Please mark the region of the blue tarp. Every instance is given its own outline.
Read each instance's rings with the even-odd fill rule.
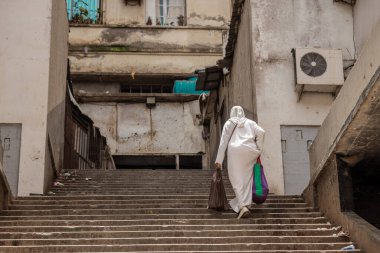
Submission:
[[[197,77],[192,77],[187,80],[176,80],[174,84],[173,91],[173,93],[178,94],[192,94],[199,95],[203,93],[209,94],[209,91],[203,91],[201,90],[197,91],[196,88]]]

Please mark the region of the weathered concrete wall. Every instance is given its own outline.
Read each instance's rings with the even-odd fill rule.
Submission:
[[[105,0],[107,1],[102,1],[103,3],[102,7],[104,23],[107,24],[120,24],[141,25],[145,25],[145,1],[142,1],[143,4],[140,7],[139,5],[135,6],[126,6],[125,1],[115,0]]]
[[[186,3],[186,8],[187,24],[190,26],[227,26],[230,14],[230,0],[208,0],[206,5],[205,0],[188,0]],[[103,1],[104,23],[111,24],[145,25],[147,19],[145,11],[146,7],[145,5],[147,0],[142,1],[141,6],[126,6],[125,1],[117,0],[106,0],[108,1]]]
[[[133,72],[138,73],[152,73],[156,74],[163,73],[191,73],[197,69],[205,66],[214,65],[217,60],[220,59],[220,55],[204,54],[179,55],[177,54],[161,54],[139,53],[113,53],[91,54],[84,56],[83,54],[71,53],[70,58],[72,65],[71,71],[76,72],[92,72],[129,73]]]
[[[335,223],[343,226],[346,231],[350,232],[352,238],[364,252],[377,253],[380,246],[380,231],[352,212],[341,212],[338,176],[338,170],[336,160],[336,153],[343,153],[344,156],[346,151],[350,151],[357,143],[356,141],[364,134],[367,138],[363,144],[364,148],[372,142],[377,144],[378,131],[369,124],[377,124],[369,121],[374,118],[370,118],[371,114],[377,111],[373,108],[378,102],[378,92],[380,85],[379,77],[380,55],[378,48],[380,41],[380,21],[373,30],[372,36],[362,48],[361,52],[357,61],[333,105],[320,130],[310,150],[310,162],[312,179],[308,187],[304,192],[304,196],[308,202],[314,204],[331,220]],[[357,150],[364,155],[366,150]],[[365,128],[368,123],[371,130]],[[363,146],[357,145],[360,149]],[[361,124],[357,124],[359,120]]]
[[[202,138],[201,129],[197,115],[200,114],[198,101],[183,103],[157,103],[156,107],[149,110],[143,103],[135,104],[114,104],[110,103],[96,104],[81,104],[82,110],[94,120],[96,126],[100,127],[101,133],[107,137],[107,141],[113,155],[142,154],[196,154],[200,152],[205,152],[205,144]]]
[[[183,27],[170,28],[152,27],[112,27],[72,26],[70,30],[70,49],[73,51],[84,50],[83,46],[87,46],[88,52],[99,51],[114,51],[138,52],[142,51],[149,52],[190,52],[217,53],[221,54],[222,50],[222,37],[225,30],[221,29],[198,29]]]
[[[52,1],[52,16],[51,27],[49,76],[47,118],[47,135],[45,167],[45,177],[44,192],[49,187],[56,176],[54,169],[58,171],[62,169],[63,165],[64,137],[65,108],[66,86],[67,65],[68,51],[68,37],[69,29],[66,11],[66,5],[64,1]],[[49,145],[51,145],[52,150],[49,149]]]
[[[370,38],[377,24],[380,19],[380,1],[376,0],[367,0],[365,1],[356,1],[353,14],[354,16],[354,29],[357,54],[359,55],[365,44]]]
[[[228,102],[227,111],[228,113],[233,106],[238,105],[242,106],[244,109],[247,117],[254,120],[257,120],[256,109],[256,95],[254,86],[252,82],[253,78],[252,74],[253,64],[252,46],[253,44],[251,20],[252,10],[248,0],[243,9],[237,42],[235,48],[233,63],[229,80],[229,84],[227,87],[229,96],[225,96]]]
[[[337,138],[341,135],[348,125],[348,120],[352,120],[351,116],[357,108],[357,104],[361,101],[363,92],[368,86],[370,81],[375,74],[380,64],[380,51],[377,49],[380,42],[380,21],[374,31],[373,35],[364,47],[354,67],[345,82],[344,86],[340,92],[324,122],[310,150],[310,167],[312,180],[317,178],[325,163],[330,156],[337,144]]]
[[[318,179],[312,184],[308,186],[304,193],[305,200],[311,205],[318,207],[319,211],[323,213],[327,218],[335,224],[342,226],[343,230],[350,233],[350,238],[357,244],[359,248],[369,253],[377,253],[380,245],[380,231],[353,212],[341,212],[340,202],[337,161],[333,153],[326,163],[324,169],[320,174]]]
[[[230,17],[231,2],[228,0],[208,0],[206,4],[204,0],[186,0],[187,4],[186,8],[187,12],[187,25],[192,26],[228,26]]]
[[[251,4],[252,14],[253,56],[254,61],[253,68],[253,79],[244,81],[249,85],[253,83],[256,89],[257,122],[266,130],[263,159],[271,191],[280,194],[284,193],[284,185],[280,125],[320,125],[327,114],[333,101],[331,94],[304,94],[300,102],[297,102],[297,95],[294,89],[295,80],[294,71],[294,64],[291,52],[291,48],[304,47],[337,48],[342,50],[344,59],[351,59],[354,55],[352,20],[352,11],[350,6],[336,3],[332,1],[316,0],[311,1],[297,0],[290,2],[286,0],[273,1],[257,0],[246,1],[246,4]],[[243,86],[241,92],[246,92]]]
[[[49,88],[49,81],[52,81],[52,87],[58,84],[59,77],[54,77],[62,66],[58,59],[63,55],[51,55],[52,34],[61,32],[51,30],[53,24],[62,20],[65,14],[53,12],[53,1],[39,0],[33,1],[20,0],[8,2],[0,1],[0,67],[0,123],[22,123],[18,195],[26,195],[33,193],[43,193],[45,169],[48,111],[52,111],[56,106],[54,99],[48,104]],[[59,49],[62,37],[54,34]],[[51,90],[52,97],[57,92]],[[50,64],[57,64],[56,67]]]

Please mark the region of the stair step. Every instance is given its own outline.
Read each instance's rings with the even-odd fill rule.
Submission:
[[[264,244],[284,244],[309,243],[309,247],[314,244],[332,244],[348,242],[347,238],[327,236],[228,236],[224,237],[220,236],[212,237],[207,236],[205,237],[147,237],[115,238],[63,238],[53,239],[49,238],[39,239],[34,238],[28,239],[0,239],[0,246],[8,246],[45,245],[83,245],[84,243],[90,245],[114,245],[145,244],[209,244],[213,245],[219,242],[235,244],[236,243],[250,243],[259,244],[264,249],[269,246]]]
[[[66,196],[36,196],[22,197],[18,197],[17,200],[134,200],[155,199],[159,199],[163,200],[170,199],[205,199],[207,202],[209,195],[207,194],[194,194],[182,195],[164,194],[166,195],[159,194],[155,194],[149,193],[151,194],[146,194],[142,195],[136,194],[131,195],[127,194],[122,194],[100,195],[88,195]],[[275,200],[279,199],[282,200],[293,200],[302,201],[302,198],[299,196],[295,197],[285,196],[270,196],[270,194],[266,200]],[[234,195],[227,195],[228,199],[234,198]]]
[[[85,199],[69,200],[13,200],[11,206],[32,206],[55,205],[89,205],[87,206],[94,205],[140,205],[144,206],[147,204],[160,204],[164,203],[171,204],[194,204],[194,205],[207,203],[209,200],[204,198],[200,199],[157,199],[151,198],[153,199],[129,200],[89,200]],[[280,206],[285,207],[306,206],[308,205],[301,200],[295,201],[273,200],[269,199],[259,206]],[[253,204],[252,207],[253,208],[258,205]]]
[[[215,215],[200,214],[188,215],[175,215],[161,214],[157,215],[147,214],[145,215],[130,215],[126,216],[114,215],[113,216],[107,215],[64,215],[48,216],[46,215],[42,217],[30,216],[0,216],[0,221],[21,221],[32,220],[36,221],[57,220],[69,220],[84,221],[89,220],[95,223],[95,221],[103,221],[109,224],[110,226],[115,225],[125,225],[136,224],[144,225],[148,223],[151,224],[164,224],[169,221],[178,221],[184,224],[190,223],[190,220],[197,220],[206,224],[213,224],[228,223],[237,216],[233,214]],[[323,223],[327,222],[325,217],[307,218],[269,218],[255,218],[247,220],[243,223],[248,224],[308,224]]]
[[[338,250],[352,243],[348,242],[332,243],[272,243],[268,244],[258,243],[229,243],[207,244],[198,243],[194,244],[179,244],[175,243],[163,244],[156,244],[152,238],[152,244],[118,245],[99,245],[95,244],[81,245],[54,245],[51,241],[49,245],[41,246],[28,245],[24,247],[0,247],[0,250],[7,250],[7,252],[16,252],[20,253],[27,252],[33,253],[34,252],[81,252],[102,252],[145,251],[149,252],[158,251],[170,251],[168,252],[188,251],[192,252],[197,251],[225,251],[232,250],[240,252],[244,251],[253,250],[258,251],[263,250],[279,252],[279,250],[287,251],[296,250],[301,250],[305,251],[312,250],[322,251],[329,250]],[[33,242],[37,242],[36,240],[32,240]]]
[[[125,215],[142,215],[146,214],[169,215],[207,215],[220,216],[222,215],[214,211],[203,208],[134,208],[130,209],[66,209],[44,210],[11,210],[1,211],[0,215],[7,216],[34,216],[57,215]],[[279,208],[257,208],[252,210],[253,218],[257,214],[262,214],[273,213],[277,214],[288,213],[298,213],[311,212],[314,210],[307,208],[291,208],[287,209]],[[223,216],[230,216],[236,214],[231,211],[223,213]]]
[[[168,227],[158,227],[159,230],[155,227],[149,230],[144,230],[137,227],[111,227],[99,226],[79,227],[57,226],[51,227],[20,226],[16,228],[14,227],[1,227],[0,238],[4,239],[25,238],[97,238],[116,238],[139,237],[185,237],[226,236],[332,236],[338,232],[334,229],[297,229],[291,230],[286,228],[273,230],[267,229],[266,230],[252,229],[252,226],[244,225],[240,226],[196,226],[182,227],[174,226]]]
[[[154,203],[149,202],[142,204],[103,204],[102,202],[95,204],[83,204],[49,205],[23,205],[19,204],[15,205],[9,205],[9,210],[33,210],[72,209],[127,209],[136,208],[134,209],[166,208],[184,208],[188,209],[195,208],[207,209],[207,201],[198,202],[182,203],[181,202],[175,203],[167,203],[162,201]],[[287,208],[291,210],[294,208],[298,209],[301,208],[307,208],[307,204],[303,203],[295,204],[269,204],[267,203],[259,206],[253,205],[252,204],[251,209],[276,208]]]
[[[3,231],[9,230],[10,231],[17,230],[18,227],[26,227],[35,229],[31,231],[44,231],[45,229],[52,230],[60,228],[71,231],[89,231],[96,230],[105,231],[103,230],[112,231],[139,230],[139,231],[162,230],[174,230],[215,229],[245,229],[268,230],[303,230],[308,229],[325,231],[326,230],[335,230],[328,223],[302,224],[248,224],[225,222],[221,222],[217,220],[213,220],[208,222],[203,222],[199,220],[192,220],[185,222],[181,222],[170,220],[158,222],[159,221],[152,221],[139,224],[139,222],[131,223],[112,221],[101,221],[81,220],[77,221],[67,220],[35,220],[29,221],[25,220],[19,221],[13,221],[11,220],[6,222],[0,221],[0,228],[4,229]]]

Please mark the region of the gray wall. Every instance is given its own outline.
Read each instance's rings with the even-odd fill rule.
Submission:
[[[66,5],[64,1],[52,1],[52,16],[54,17],[51,22],[51,38],[49,76],[48,98],[47,131],[45,165],[45,173],[44,192],[50,186],[56,175],[54,169],[61,170],[63,166],[64,138],[65,107],[66,85],[68,49],[68,36],[69,30],[66,12]],[[49,149],[49,139],[52,149],[52,154]]]

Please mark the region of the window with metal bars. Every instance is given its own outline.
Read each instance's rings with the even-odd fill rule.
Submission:
[[[122,84],[120,87],[120,91],[123,93],[173,93],[173,85],[132,85]]]

